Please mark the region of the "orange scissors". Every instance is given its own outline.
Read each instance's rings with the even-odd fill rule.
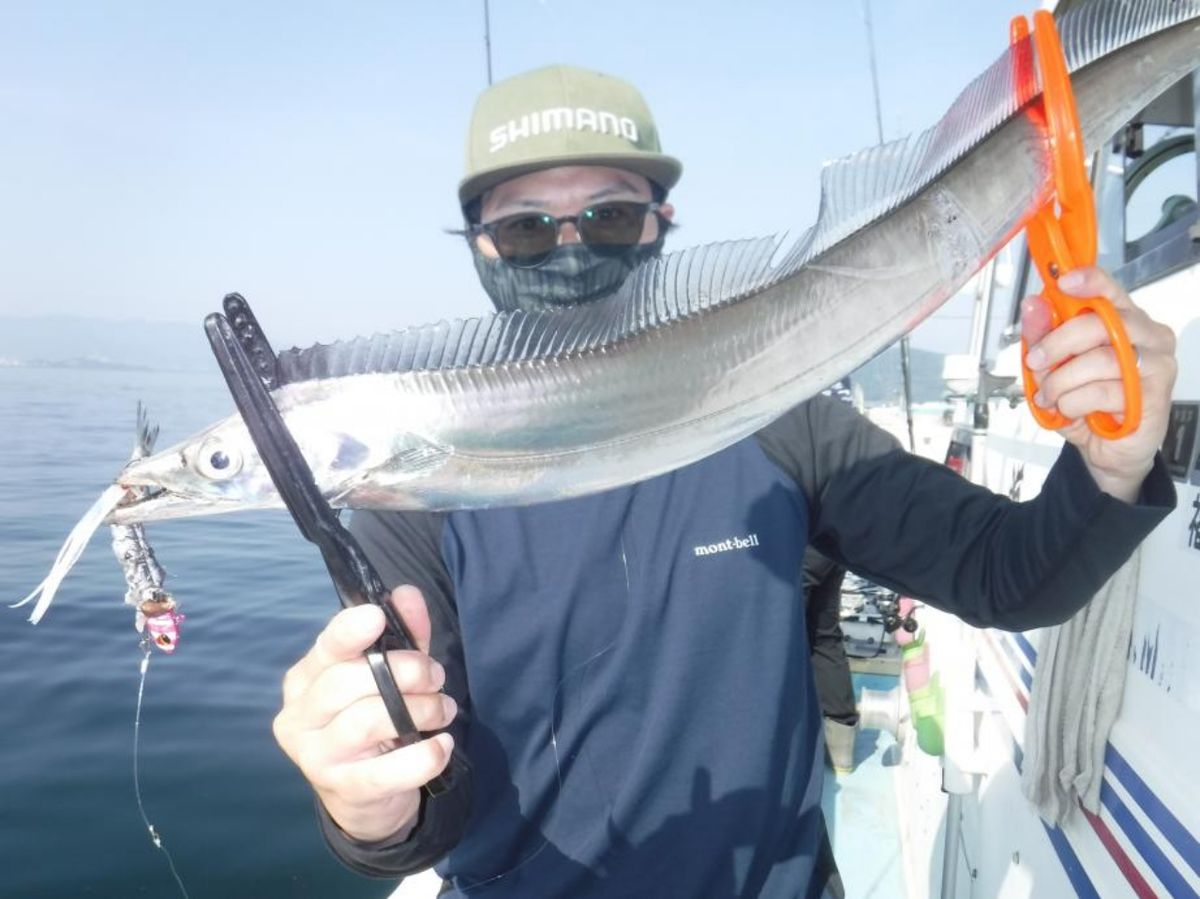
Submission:
[[[1042,9],[1034,13],[1033,44],[1036,48],[1042,89],[1040,109],[1035,105],[1028,113],[1046,133],[1050,142],[1055,196],[1027,222],[1027,247],[1041,274],[1053,328],[1085,311],[1100,317],[1118,360],[1123,386],[1125,405],[1122,420],[1106,412],[1093,412],[1085,418],[1090,429],[1101,438],[1115,439],[1129,435],[1141,424],[1142,400],[1137,352],[1130,341],[1118,310],[1103,296],[1083,299],[1066,295],[1057,286],[1057,277],[1071,270],[1096,264],[1097,234],[1094,198],[1087,176],[1077,114],[1066,64],[1052,14]],[[1022,15],[1012,19],[1010,30],[1018,99],[1035,94],[1028,23]],[[1026,397],[1035,420],[1046,429],[1059,429],[1072,421],[1055,410],[1042,408],[1033,400],[1038,386],[1025,360],[1028,347],[1022,339],[1022,370]]]

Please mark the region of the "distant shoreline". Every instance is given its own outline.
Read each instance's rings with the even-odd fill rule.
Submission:
[[[109,360],[84,358],[57,360],[0,358],[0,368],[64,369],[89,370],[135,371],[143,372],[156,371],[156,369],[146,366],[115,362]]]

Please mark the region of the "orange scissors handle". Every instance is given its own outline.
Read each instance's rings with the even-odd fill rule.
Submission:
[[[1067,68],[1052,15],[1045,10],[1034,13],[1033,37],[1042,84],[1041,110],[1033,116],[1045,129],[1049,139],[1056,196],[1034,215],[1027,225],[1027,245],[1041,275],[1054,327],[1081,313],[1095,313],[1103,323],[1119,362],[1125,405],[1121,421],[1102,411],[1086,417],[1089,428],[1099,436],[1113,440],[1130,434],[1140,426],[1142,407],[1141,387],[1136,354],[1117,309],[1104,297],[1084,299],[1068,296],[1057,287],[1057,277],[1075,268],[1095,265],[1097,238],[1094,198],[1087,176],[1077,114]],[[1018,97],[1029,95],[1033,76],[1028,42],[1029,29],[1024,17],[1017,16],[1010,25],[1010,39],[1014,47],[1014,72]],[[1044,427],[1057,430],[1071,422],[1055,410],[1039,407],[1034,400],[1038,385],[1025,360],[1028,347],[1022,341],[1022,371],[1026,396],[1033,416]]]
[[[1048,281],[1044,294],[1050,306],[1052,324],[1056,327],[1063,321],[1076,315],[1089,312],[1098,316],[1103,324],[1117,357],[1121,375],[1125,404],[1123,417],[1119,420],[1108,412],[1094,412],[1085,417],[1089,428],[1100,437],[1114,439],[1126,436],[1134,431],[1140,423],[1142,400],[1136,351],[1129,339],[1119,312],[1110,301],[1102,297],[1083,299],[1065,295]],[[1023,341],[1022,348],[1022,371],[1025,391],[1033,417],[1043,427],[1055,430],[1069,425],[1071,421],[1056,410],[1043,408],[1034,401],[1038,386],[1029,367],[1023,361],[1028,348]]]

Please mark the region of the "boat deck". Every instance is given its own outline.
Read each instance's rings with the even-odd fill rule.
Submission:
[[[855,769],[847,774],[835,774],[827,769],[822,799],[822,805],[847,896],[859,899],[905,899],[904,874],[894,775],[898,770],[900,748],[889,734],[880,731],[859,729],[855,745]],[[889,675],[855,673],[852,677],[857,697],[863,688],[885,691],[897,686],[898,677]]]

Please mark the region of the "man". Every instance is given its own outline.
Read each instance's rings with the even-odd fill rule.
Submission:
[[[419,729],[444,732],[402,749],[361,655],[383,629],[381,611],[366,606],[339,613],[287,676],[275,736],[315,788],[322,827],[336,854],[362,873],[394,877],[438,863],[452,896],[482,890],[494,897],[839,895],[821,812],[821,726],[806,643],[800,560],[809,540],[830,558],[982,624],[1027,628],[1064,620],[1076,611],[1174,504],[1174,490],[1155,451],[1164,434],[1174,369],[1172,333],[1140,312],[1104,273],[1089,270],[1063,280],[1070,293],[1104,292],[1123,309],[1131,339],[1140,347],[1145,411],[1139,432],[1116,445],[1097,440],[1080,426],[1063,430],[1068,443],[1038,498],[1020,505],[969,484],[945,468],[904,454],[895,440],[834,399],[816,397],[743,442],[678,471],[600,495],[524,508],[450,513],[358,513],[352,523],[422,651],[393,653],[395,677]],[[639,260],[658,252],[674,211],[666,198],[682,167],[661,152],[650,114],[636,89],[611,77],[554,66],[501,82],[481,95],[471,123],[467,175],[460,188],[470,247],[482,284],[500,309],[585,303],[613,292]],[[1075,419],[1104,404],[1117,379],[1102,327],[1085,317],[1050,331],[1045,306],[1034,299],[1023,320],[1045,401]],[[419,789],[445,767],[454,747],[468,757],[474,772],[434,799]],[[716,536],[738,535],[734,551],[698,555],[692,549]]]

